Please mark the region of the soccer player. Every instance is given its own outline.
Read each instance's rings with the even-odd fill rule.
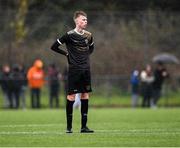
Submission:
[[[92,53],[94,49],[94,45],[93,38],[91,33],[85,30],[87,26],[87,15],[85,12],[81,11],[76,11],[73,18],[76,26],[75,29],[72,30],[68,32],[56,40],[54,44],[52,45],[51,49],[54,51],[67,57],[69,67],[68,68],[68,91],[66,108],[67,128],[66,134],[67,133],[72,133],[72,127],[73,109],[73,105],[75,100],[75,96],[77,93],[81,93],[81,133],[93,133],[94,131],[89,129],[86,124],[87,124],[88,104],[89,96],[89,92],[92,92],[91,85],[90,62],[89,57],[91,53]],[[65,42],[67,50],[64,50],[58,47],[63,44],[64,44]]]

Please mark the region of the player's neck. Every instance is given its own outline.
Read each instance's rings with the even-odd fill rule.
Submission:
[[[85,34],[84,33],[84,30],[80,28],[77,27],[73,30],[75,30],[75,32],[81,35]]]

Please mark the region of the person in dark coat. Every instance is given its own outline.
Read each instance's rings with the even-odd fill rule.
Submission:
[[[20,71],[21,74],[23,79],[22,80],[22,86],[20,92],[20,104],[23,109],[27,108],[26,107],[26,97],[27,83],[27,78],[26,77],[27,73],[25,68],[24,65],[19,65]]]
[[[154,75],[153,90],[153,99],[152,106],[155,107],[156,107],[159,99],[160,99],[161,95],[162,86],[164,82],[165,79],[169,77],[169,75],[163,63],[159,62],[159,64],[158,62],[154,71]]]
[[[18,109],[19,107],[19,102],[20,94],[22,86],[23,79],[24,79],[19,67],[19,65],[15,64],[12,69],[12,71],[10,75],[10,85],[11,83],[10,87],[11,85],[10,90],[10,99],[11,99],[13,104],[12,104],[13,106],[11,107]]]
[[[10,85],[9,81],[10,71],[10,66],[6,64],[4,65],[3,65],[1,74],[0,78],[0,82],[3,95],[4,100],[3,103],[4,104],[3,107],[6,108],[11,108],[12,106],[12,100],[10,98]]]
[[[55,100],[55,107],[58,108],[59,108],[59,99],[60,83],[60,77],[61,77],[60,73],[57,69],[55,64],[54,63],[50,65],[48,69],[48,77],[49,91],[50,95],[49,102],[50,108],[53,108],[53,104]]]

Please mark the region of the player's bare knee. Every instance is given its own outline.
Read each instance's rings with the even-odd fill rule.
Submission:
[[[72,95],[67,95],[67,100],[71,101],[75,101],[75,94],[70,94]]]
[[[89,93],[82,93],[81,95],[81,99],[89,99]]]

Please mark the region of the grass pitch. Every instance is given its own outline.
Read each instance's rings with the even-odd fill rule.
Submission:
[[[53,147],[58,146],[81,147],[94,147],[92,146],[100,147],[105,146],[109,147],[118,146],[126,146],[130,147],[131,146],[138,147],[151,146],[149,147],[156,146],[166,147],[175,146],[180,146],[180,109],[155,109],[157,110],[149,109],[94,109],[90,108],[89,113],[89,117],[88,126],[96,132],[92,134],[83,134],[79,133],[80,127],[80,114],[79,110],[75,110],[74,113],[73,128],[74,134],[66,134],[65,131],[66,124],[65,115],[65,111],[61,109],[59,110],[22,110],[0,110],[0,147],[9,146],[18,147],[22,146],[26,147],[30,146],[35,147],[46,146],[46,147],[50,146]]]

